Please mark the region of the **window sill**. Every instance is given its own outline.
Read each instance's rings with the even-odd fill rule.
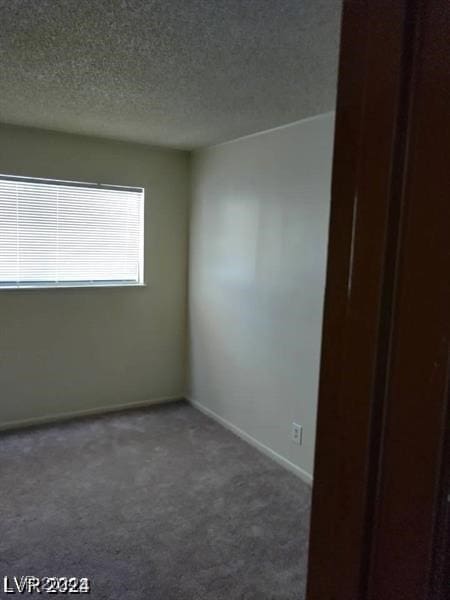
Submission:
[[[143,288],[147,287],[147,283],[104,283],[106,284],[98,283],[93,283],[91,284],[44,285],[40,285],[0,286],[0,293],[5,292],[17,291],[62,290],[74,289],[78,290],[83,289],[108,289],[112,288],[116,289],[121,288]]]

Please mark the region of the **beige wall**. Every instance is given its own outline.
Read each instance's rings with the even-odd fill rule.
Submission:
[[[180,395],[184,393],[187,236],[187,221],[189,178],[189,155],[183,152],[154,149],[144,146],[0,125],[0,173],[51,178],[100,182],[120,185],[143,186],[146,192],[145,223],[145,288],[75,289],[0,291],[0,426],[11,422]]]
[[[190,243],[190,397],[202,407],[308,479],[312,476],[314,451],[321,334],[327,248],[334,114],[326,114],[283,128],[200,151],[194,156]],[[297,446],[290,439],[293,420],[303,425],[303,446]]]

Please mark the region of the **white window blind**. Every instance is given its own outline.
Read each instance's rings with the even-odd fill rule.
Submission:
[[[144,207],[144,190],[140,188],[128,188],[112,186],[6,176],[0,176],[0,288],[35,287],[58,287],[112,285],[143,285]]]

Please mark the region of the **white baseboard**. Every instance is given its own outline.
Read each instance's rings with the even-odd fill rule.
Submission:
[[[184,396],[167,396],[165,397],[153,398],[142,401],[120,404],[110,405],[80,410],[35,417],[31,418],[0,423],[0,431],[4,431],[12,429],[18,429],[61,421],[65,421],[76,418],[88,416],[92,416],[122,411],[130,409],[139,408],[183,400]]]
[[[304,470],[256,439],[252,436],[215,412],[189,397],[185,397],[191,405],[220,424],[257,449],[270,458],[302,479],[306,483],[312,487],[313,479],[311,474]]]

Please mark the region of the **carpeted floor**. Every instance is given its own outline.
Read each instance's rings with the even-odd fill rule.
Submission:
[[[310,500],[310,490],[307,485],[186,403],[180,403],[87,419],[5,434],[0,437],[0,580],[6,575],[64,576],[87,577],[91,580],[91,598],[114,600],[302,600],[304,594]]]

